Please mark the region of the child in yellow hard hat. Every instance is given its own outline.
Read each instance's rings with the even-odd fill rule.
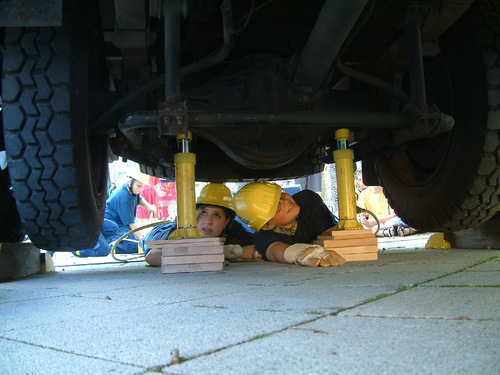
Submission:
[[[236,214],[250,227],[256,230],[254,240],[256,248],[263,258],[274,262],[299,264],[309,266],[335,266],[343,264],[345,260],[333,250],[327,250],[320,246],[311,244],[322,232],[332,228],[338,223],[338,219],[332,214],[319,195],[309,190],[300,191],[292,196],[283,192],[279,185],[265,182],[255,182],[243,186],[234,196],[233,203]]]
[[[248,232],[240,223],[235,220],[235,214],[232,208],[232,195],[230,190],[225,185],[218,183],[210,183],[203,188],[196,202],[197,210],[197,227],[199,231],[207,237],[211,238],[216,237],[225,237],[225,242],[224,249],[225,259],[245,259],[249,260],[258,258],[258,254],[253,243],[252,233]],[[148,241],[163,240],[167,239],[177,228],[176,223],[167,223],[154,228],[144,237],[144,242]],[[157,249],[148,250],[148,246],[144,245],[143,248],[146,254],[145,259],[148,264],[152,266],[161,266],[161,250]]]

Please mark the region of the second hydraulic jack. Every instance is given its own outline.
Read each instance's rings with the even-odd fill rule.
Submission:
[[[335,134],[338,149],[334,151],[334,158],[336,166],[336,171],[338,194],[339,216],[339,222],[335,229],[338,230],[351,230],[364,229],[357,219],[356,204],[356,199],[354,185],[354,150],[346,148],[350,133],[348,129],[343,128],[336,131]]]
[[[204,236],[197,228],[197,224],[195,198],[195,173],[196,155],[190,152],[190,142],[192,138],[192,133],[188,130],[187,133],[177,135],[177,139],[180,151],[174,155],[175,170],[176,178],[177,202],[177,230],[172,233],[168,238],[171,240],[203,238]]]

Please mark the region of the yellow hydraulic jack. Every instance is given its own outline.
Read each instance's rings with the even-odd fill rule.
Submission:
[[[347,148],[347,142],[349,138],[349,130],[344,128],[336,130],[335,135],[338,149],[334,151],[334,158],[336,166],[336,172],[338,192],[339,218],[339,222],[335,229],[338,230],[351,230],[364,229],[357,219],[355,190],[354,187],[354,154],[353,150]]]
[[[172,233],[169,237],[170,240],[188,239],[203,238],[204,236],[197,228],[195,197],[195,173],[196,155],[190,152],[190,142],[192,138],[192,134],[189,130],[186,134],[181,134],[177,135],[177,140],[179,144],[180,152],[176,153],[174,157],[176,179],[177,201],[177,230]]]

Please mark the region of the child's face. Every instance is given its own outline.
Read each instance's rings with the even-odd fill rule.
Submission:
[[[212,206],[203,206],[197,218],[197,227],[199,231],[209,238],[213,237],[217,237],[221,235],[224,229],[228,223],[230,219],[226,215],[226,214],[223,208]]]
[[[143,183],[139,181],[134,179],[133,181],[132,179],[131,191],[132,189],[133,194],[139,194],[142,190],[144,186],[144,184]]]
[[[298,215],[300,211],[300,207],[296,204],[291,195],[287,193],[282,193],[280,199],[277,210],[274,216],[269,220],[269,224],[279,227],[285,226],[293,222]]]

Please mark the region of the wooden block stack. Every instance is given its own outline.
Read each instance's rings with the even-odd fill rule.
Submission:
[[[193,272],[222,271],[224,262],[223,239],[219,238],[199,238],[197,239],[167,240],[155,241],[147,241],[146,244],[151,248],[162,249],[162,260],[161,273],[182,273]]]
[[[346,262],[376,260],[378,260],[378,241],[370,229],[360,229],[358,230],[334,230],[323,232],[314,243],[322,246],[326,249],[335,251],[346,260]]]

